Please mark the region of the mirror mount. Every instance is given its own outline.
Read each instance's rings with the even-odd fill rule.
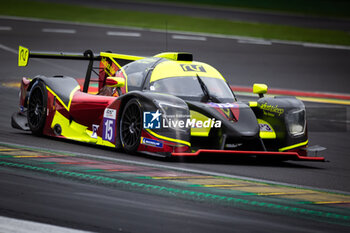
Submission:
[[[125,85],[125,79],[120,77],[108,77],[107,76],[105,85],[108,87],[124,87]]]

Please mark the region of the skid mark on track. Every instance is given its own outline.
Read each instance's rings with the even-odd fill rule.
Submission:
[[[293,187],[269,184],[238,179],[204,175],[187,172],[182,172],[166,169],[98,159],[85,158],[81,155],[69,154],[33,149],[26,147],[17,147],[0,143],[0,166],[11,168],[22,169],[33,172],[37,172],[90,183],[94,185],[106,185],[112,188],[124,189],[135,192],[140,192],[155,195],[161,195],[173,198],[189,199],[194,201],[209,202],[230,207],[234,207],[256,211],[268,212],[305,218],[309,218],[314,220],[344,225],[350,225],[350,195],[322,192],[309,189],[302,189]]]

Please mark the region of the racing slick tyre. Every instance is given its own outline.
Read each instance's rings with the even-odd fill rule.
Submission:
[[[135,153],[137,150],[140,143],[140,140],[142,128],[142,114],[141,107],[139,102],[136,98],[132,98],[134,99],[129,100],[125,106],[121,116],[120,125],[120,137],[121,143],[124,149],[128,153]]]
[[[42,135],[42,134],[46,119],[47,105],[47,92],[45,84],[41,81],[36,81],[31,89],[31,91],[29,97],[27,113],[27,117],[28,123],[30,129],[34,135]]]

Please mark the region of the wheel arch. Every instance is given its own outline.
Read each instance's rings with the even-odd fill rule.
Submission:
[[[48,97],[47,90],[45,82],[39,79],[37,79],[32,83],[31,88],[31,90],[28,95],[27,119],[28,125],[33,134],[38,135],[42,135],[45,126],[47,115],[47,111]],[[33,101],[38,100],[42,97],[42,100],[38,102],[41,103],[41,107],[37,102],[34,112],[33,111],[33,106],[31,103],[32,94],[33,95],[37,94],[35,93],[36,87],[40,90],[41,94],[41,96],[36,96]],[[38,106],[43,109],[40,111],[42,116],[37,119],[38,115],[37,110]],[[39,122],[34,122],[37,121]]]
[[[116,147],[118,148],[122,148],[122,145],[119,132],[120,128],[120,123],[122,114],[126,105],[130,100],[135,98],[139,100],[141,105],[141,111],[145,111],[145,109],[150,110],[149,105],[150,107],[153,103],[154,109],[156,109],[156,106],[151,99],[146,97],[141,91],[133,91],[132,92],[128,92],[128,93],[123,95],[118,98],[119,99],[121,103],[117,113],[117,125],[118,129],[116,141]],[[143,117],[142,115],[142,119],[143,121]]]
[[[142,123],[144,123],[144,112],[155,112],[159,109],[162,114],[164,109],[159,105],[164,104],[168,104],[171,106],[177,106],[182,109],[186,109],[185,112],[186,113],[182,112],[183,115],[190,115],[189,108],[186,102],[180,98],[172,95],[150,92],[132,91],[120,97],[121,103],[120,107],[117,114],[118,118],[116,123],[120,126],[121,117],[126,105],[130,100],[135,98],[138,99],[141,105]],[[162,127],[159,129],[145,129],[142,124],[142,131],[146,134],[148,134],[150,138],[156,139],[161,141],[165,141],[171,143],[181,143],[185,142],[190,145],[190,140],[191,134],[190,130],[180,130],[180,132],[178,128],[171,128],[171,127],[166,130],[162,129]],[[118,126],[118,134],[120,146],[121,148],[122,146],[120,142],[119,132],[120,128]]]

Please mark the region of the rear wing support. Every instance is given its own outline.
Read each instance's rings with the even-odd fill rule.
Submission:
[[[76,60],[85,60],[89,61],[89,62],[86,74],[83,88],[83,92],[87,92],[88,90],[89,85],[94,61],[100,61],[102,57],[98,56],[96,58],[91,50],[87,50],[82,54],[78,53],[48,52],[34,52],[30,51],[26,48],[21,46],[19,46],[18,59],[18,66],[27,66],[30,57],[31,58],[38,58],[55,59]]]
[[[92,51],[91,50],[87,50],[84,52],[84,56],[90,58],[86,74],[83,88],[83,92],[88,92],[89,85],[91,77],[92,69],[93,69],[94,55]]]
[[[54,59],[77,60],[85,60],[89,62],[87,69],[83,88],[83,92],[88,92],[89,85],[91,77],[91,74],[93,70],[93,65],[94,61],[100,61],[101,63],[102,58],[108,59],[118,67],[118,70],[122,66],[136,60],[143,59],[144,57],[112,53],[102,52],[97,56],[90,50],[86,50],[83,54],[79,53],[74,53],[52,52],[34,52],[22,46],[19,46],[18,57],[18,66],[27,66],[29,58],[41,58]],[[103,65],[102,69],[107,70],[107,72],[110,68],[107,64],[107,66]],[[116,72],[108,72],[110,75],[114,75]]]

